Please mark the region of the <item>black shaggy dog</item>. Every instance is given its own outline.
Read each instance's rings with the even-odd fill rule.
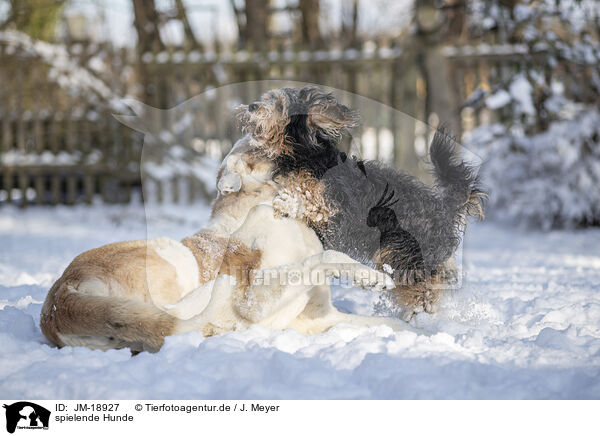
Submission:
[[[274,203],[275,210],[281,214],[303,220],[314,229],[325,247],[343,252],[360,261],[374,264],[394,276],[397,285],[393,299],[405,310],[404,317],[408,318],[420,310],[432,311],[442,290],[454,272],[452,258],[459,245],[467,216],[483,216],[482,201],[486,194],[481,190],[475,169],[459,159],[452,139],[441,131],[435,133],[429,154],[437,185],[429,187],[414,177],[376,161],[361,161],[340,151],[337,146],[344,131],[357,125],[358,114],[338,102],[334,97],[313,87],[299,89],[285,88],[268,92],[259,101],[240,108],[239,116],[245,132],[250,135],[256,153],[274,161],[274,179],[281,187]]]

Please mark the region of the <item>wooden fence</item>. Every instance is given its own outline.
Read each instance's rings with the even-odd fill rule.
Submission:
[[[347,104],[371,107],[363,113],[362,125],[356,136],[369,147],[357,148],[365,157],[386,160],[401,168],[421,174],[428,133],[425,125],[415,120],[426,120],[437,109],[425,106],[426,85],[416,66],[416,54],[407,48],[371,45],[362,50],[347,50],[250,53],[244,52],[213,54],[175,51],[144,55],[138,64],[130,53],[99,46],[73,46],[67,48],[68,57],[83,71],[92,71],[92,77],[113,91],[112,95],[135,96],[156,108],[167,109],[181,104],[194,95],[203,94],[204,109],[195,112],[191,126],[174,139],[174,143],[220,158],[240,134],[235,127],[231,109],[237,103],[252,101],[269,87],[269,78],[313,83],[349,92]],[[0,44],[0,80],[11,85],[0,88],[0,203],[17,202],[24,206],[31,204],[71,204],[91,201],[98,195],[106,202],[128,202],[132,197],[132,191],[141,188],[140,165],[144,135],[121,124],[111,115],[116,111],[114,97],[98,95],[97,89],[70,83],[69,71],[57,74],[52,62],[34,51],[22,51]],[[436,80],[446,81],[453,94],[452,111],[463,126],[462,104],[478,86],[486,86],[521,65],[529,55],[514,49],[510,56],[449,48],[444,55],[449,66],[447,77],[436,76]],[[189,171],[159,176],[142,169],[146,185],[156,187],[145,191],[146,200],[192,201],[212,196],[212,188]],[[170,111],[163,111],[156,120],[158,136],[171,128]],[[362,96],[370,98],[369,103],[359,102]],[[187,183],[186,193],[179,187]]]

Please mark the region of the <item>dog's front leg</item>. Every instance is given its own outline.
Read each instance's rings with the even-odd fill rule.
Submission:
[[[356,284],[360,286],[375,287],[381,289],[390,289],[394,287],[394,281],[387,275],[355,261],[343,253],[329,250],[324,252],[311,256],[299,262],[270,269],[255,271],[251,283],[236,292],[234,298],[234,306],[240,316],[253,323],[265,323],[279,328],[287,326],[298,314],[302,312],[312,296],[313,287],[328,285],[328,278],[346,275]]]
[[[338,278],[345,277],[351,280],[354,285],[367,289],[369,288],[375,291],[385,290],[394,288],[395,284],[393,280],[389,275],[362,264],[343,253],[333,250],[328,250],[322,253],[321,264],[312,268],[320,268],[325,270],[328,275]]]
[[[336,325],[341,324],[350,324],[356,326],[371,327],[383,325],[389,326],[395,331],[408,331],[419,332],[407,323],[395,318],[384,317],[364,316],[339,312],[333,305],[331,301],[330,286],[326,285],[324,286],[319,286],[314,289],[313,296],[307,304],[305,310],[288,326],[302,333],[309,334],[316,334],[324,332]]]
[[[330,313],[323,317],[311,318],[300,316],[290,324],[290,327],[302,333],[309,334],[315,334],[322,333],[339,324],[349,324],[354,326],[369,327],[375,327],[383,325],[390,327],[395,331],[408,331],[421,333],[409,324],[399,319],[387,317],[365,316],[343,313],[336,311]]]

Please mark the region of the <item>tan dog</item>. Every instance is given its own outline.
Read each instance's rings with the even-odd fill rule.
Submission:
[[[361,285],[394,287],[390,278],[335,251],[324,251],[315,233],[303,223],[289,218],[276,219],[270,204],[277,188],[270,180],[270,164],[248,153],[249,143],[246,138],[239,141],[224,161],[218,176],[219,195],[213,206],[212,219],[208,230],[178,242],[167,238],[116,243],[88,251],[75,258],[51,289],[42,308],[41,329],[48,339],[59,346],[69,345],[103,349],[128,347],[135,351],[158,351],[167,335],[197,330],[208,336],[248,326],[254,323],[273,328],[294,328],[306,333],[321,332],[340,322],[367,325],[386,324],[397,330],[407,326],[399,320],[343,314],[332,307],[327,277],[347,273],[350,280]]]
[[[114,243],[88,251],[76,257],[49,291],[41,313],[41,329],[48,339],[59,346],[70,345],[104,349],[129,347],[133,350],[159,350],[165,336],[178,331],[178,319],[161,309],[166,305],[172,305],[202,284],[214,279],[222,268],[224,273],[233,268],[254,266],[256,255],[246,246],[230,244],[226,226],[231,224],[231,233],[244,220],[243,207],[246,212],[257,202],[273,197],[274,187],[264,183],[269,174],[269,166],[254,165],[243,168],[240,172],[250,192],[247,197],[243,197],[244,189],[237,193],[238,201],[228,203],[221,194],[213,206],[213,225],[221,231],[196,236],[180,242],[167,238]],[[232,162],[243,148],[239,147],[228,156]],[[226,158],[220,173],[224,172],[228,162]]]

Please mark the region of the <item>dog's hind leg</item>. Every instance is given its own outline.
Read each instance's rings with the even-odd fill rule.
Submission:
[[[235,309],[234,304],[234,293],[240,290],[234,277],[227,275],[220,275],[214,282],[210,292],[210,298],[207,305],[201,313],[190,318],[178,320],[174,328],[174,334],[178,334],[193,331],[200,331],[205,336],[210,336],[233,330],[239,327],[247,326],[249,323],[240,316]]]
[[[162,345],[165,337],[172,334],[178,320],[150,303],[132,299],[94,295],[90,295],[80,292],[68,282],[58,280],[54,286],[42,309],[40,325],[45,336],[58,346],[84,346],[95,349],[107,349],[128,347],[135,351],[158,351]]]
[[[186,295],[179,301],[175,304],[164,306],[164,310],[171,315],[180,319],[188,319],[201,313],[208,305],[210,301],[213,287],[214,287],[215,280],[211,280],[192,291]]]

